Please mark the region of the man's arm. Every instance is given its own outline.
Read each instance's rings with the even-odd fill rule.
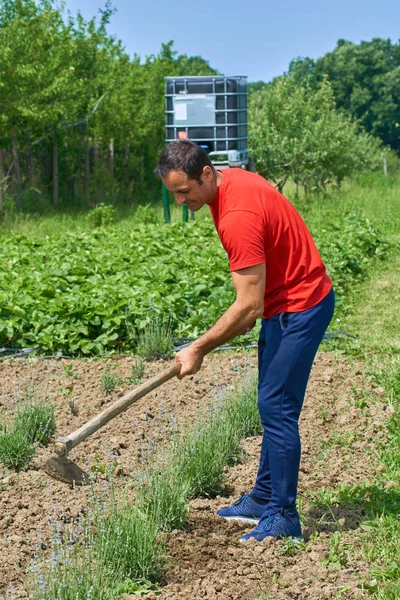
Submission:
[[[236,291],[236,298],[234,302],[214,325],[208,331],[189,346],[176,354],[176,361],[182,364],[179,380],[186,375],[195,374],[200,368],[205,355],[219,346],[231,340],[235,337],[251,330],[257,318],[262,315],[264,307],[265,281],[265,263],[232,272],[232,281]]]

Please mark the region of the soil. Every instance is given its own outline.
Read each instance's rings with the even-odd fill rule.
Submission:
[[[368,577],[368,565],[350,548],[354,535],[362,535],[359,525],[363,517],[362,505],[343,503],[328,507],[309,502],[313,492],[374,481],[379,469],[376,453],[377,444],[384,434],[384,424],[391,410],[379,400],[383,392],[364,377],[361,367],[339,355],[321,352],[316,357],[301,418],[302,456],[299,486],[305,545],[298,548],[291,548],[281,541],[270,540],[262,543],[239,543],[239,537],[250,528],[237,522],[226,522],[215,515],[216,508],[228,505],[252,487],[257,470],[261,437],[249,438],[243,442],[244,460],[227,471],[226,495],[212,500],[198,499],[192,500],[186,530],[173,532],[169,537],[169,557],[161,594],[150,593],[147,600],[196,600],[202,598],[224,600],[288,599],[319,600],[326,598],[363,598],[359,582]],[[169,429],[166,425],[172,417],[192,421],[207,415],[207,410],[221,395],[239,386],[246,376],[256,370],[255,353],[225,353],[208,356],[200,373],[180,382],[175,378],[143,398],[75,449],[70,455],[80,466],[101,472],[104,465],[111,466],[121,484],[128,483],[138,464],[169,441]],[[26,598],[30,562],[38,548],[44,553],[49,551],[52,522],[70,520],[78,514],[89,499],[89,488],[72,489],[65,484],[50,479],[39,467],[51,453],[51,449],[40,449],[26,471],[16,474],[0,468],[0,598]],[[0,413],[2,422],[11,417],[27,393],[48,398],[56,409],[57,437],[69,433],[136,385],[128,381],[135,358],[115,356],[106,360],[71,360],[11,359],[0,362]],[[335,532],[340,532],[346,559],[339,564],[328,558],[329,544]],[[101,389],[101,377],[112,370],[122,381],[109,397]],[[170,363],[156,362],[146,364],[144,380],[166,368]]]

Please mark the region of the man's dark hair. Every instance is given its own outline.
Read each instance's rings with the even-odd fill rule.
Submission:
[[[200,183],[202,183],[200,179],[205,166],[210,166],[214,172],[214,168],[206,151],[197,144],[189,140],[176,140],[169,143],[160,156],[155,172],[156,176],[160,178],[166,177],[170,171],[181,170],[191,179],[195,179]]]

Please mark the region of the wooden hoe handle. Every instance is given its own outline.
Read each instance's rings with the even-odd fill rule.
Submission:
[[[179,373],[181,369],[181,364],[175,364],[126,394],[82,426],[67,436],[59,438],[55,441],[54,450],[59,455],[67,455],[69,451],[75,447],[81,442],[94,433],[115,417],[124,411],[136,401],[147,394]]]

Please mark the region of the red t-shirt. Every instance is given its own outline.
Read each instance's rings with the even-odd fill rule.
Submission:
[[[263,318],[269,318],[282,312],[298,312],[313,307],[329,293],[332,284],[310,233],[301,217],[289,201],[261,176],[239,169],[223,170],[223,179],[214,198],[209,206],[214,223],[223,246],[227,253],[231,272],[260,264],[266,263],[266,283]]]

